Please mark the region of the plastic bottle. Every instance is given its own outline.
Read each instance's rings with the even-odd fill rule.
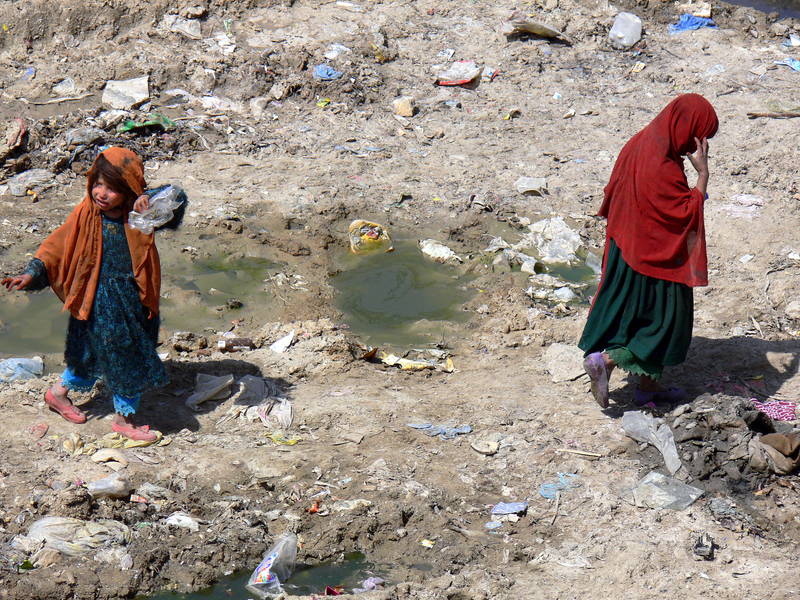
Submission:
[[[233,352],[245,350],[251,350],[255,348],[255,343],[250,338],[238,337],[226,338],[222,339],[217,342],[217,348],[222,352]]]
[[[641,39],[642,35],[642,22],[640,18],[632,13],[621,12],[616,15],[612,28],[609,32],[609,40],[611,45],[615,48],[623,50],[631,47]]]
[[[263,600],[269,598],[273,598],[283,593],[282,583],[289,579],[295,567],[297,548],[297,536],[291,532],[286,532],[280,536],[273,546],[269,549],[261,562],[251,575],[246,586],[247,590],[251,592]]]
[[[92,497],[126,498],[133,491],[133,487],[127,478],[119,473],[115,473],[107,477],[87,484],[87,490]]]
[[[155,229],[167,223],[172,219],[175,209],[179,207],[181,203],[177,199],[181,193],[181,189],[170,185],[149,198],[149,208],[141,213],[130,211],[128,222],[130,226],[143,232],[149,235]]]

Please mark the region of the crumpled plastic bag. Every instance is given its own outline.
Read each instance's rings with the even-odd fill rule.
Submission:
[[[16,549],[29,553],[38,551],[41,547],[54,549],[67,556],[78,556],[100,548],[128,544],[131,540],[131,533],[129,528],[119,521],[102,519],[94,521],[84,521],[80,519],[64,517],[48,516],[34,522],[29,529],[27,536],[18,535],[12,541],[12,546]]]
[[[198,372],[196,376],[196,381],[194,393],[187,398],[185,402],[186,406],[193,410],[200,411],[199,405],[204,402],[211,400],[220,400],[224,399],[229,395],[231,386],[234,381],[234,376],[231,374],[224,376],[215,376]]]
[[[6,383],[18,380],[32,379],[40,377],[43,373],[44,367],[43,362],[41,357],[36,356],[32,358],[11,358],[0,361],[0,382]]]
[[[298,539],[292,531],[283,534],[269,550],[249,578],[246,589],[262,599],[275,597],[283,593],[282,583],[290,577],[295,568]]]
[[[678,454],[672,430],[662,419],[653,417],[641,411],[628,411],[623,414],[622,423],[623,429],[627,435],[637,441],[648,443],[654,446],[661,452],[668,470],[673,475],[681,468],[682,464]]]
[[[385,228],[379,224],[363,220],[354,220],[349,227],[349,238],[351,251],[355,254],[363,254],[371,252],[380,251],[389,252],[393,250],[391,239]]]

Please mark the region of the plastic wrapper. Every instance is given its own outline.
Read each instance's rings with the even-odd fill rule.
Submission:
[[[152,233],[155,229],[164,225],[171,221],[174,215],[174,211],[182,204],[178,199],[181,194],[181,189],[174,186],[168,186],[149,198],[149,208],[141,213],[134,211],[130,211],[128,222],[130,226],[141,231],[146,234]]]
[[[379,224],[363,220],[354,220],[349,227],[350,250],[355,254],[364,254],[377,251],[389,252],[393,250],[391,239],[385,228]]]
[[[295,568],[297,548],[297,538],[294,533],[288,532],[280,536],[273,546],[267,552],[261,562],[252,573],[246,586],[247,590],[254,594],[262,600],[275,597],[283,593],[282,583],[288,580]]]

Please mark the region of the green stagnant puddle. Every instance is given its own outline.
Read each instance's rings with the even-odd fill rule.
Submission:
[[[183,330],[200,331],[208,327],[217,328],[225,326],[230,320],[251,315],[257,310],[262,312],[272,297],[263,291],[265,277],[278,267],[277,263],[259,257],[231,258],[221,255],[193,260],[188,254],[162,252],[162,325],[169,331]],[[0,302],[0,356],[26,356],[40,354],[59,353],[63,351],[68,315],[62,311],[62,304],[49,289],[40,292],[14,293]],[[217,311],[216,307],[225,305],[229,299],[238,299],[243,305],[240,309]]]
[[[345,592],[349,592],[358,587],[367,578],[377,576],[386,579],[385,572],[368,562],[363,554],[355,552],[346,555],[342,561],[320,563],[316,565],[298,565],[293,574],[283,586],[288,595],[299,595],[322,594],[327,586],[333,587],[342,586]],[[163,592],[149,597],[149,600],[245,600],[256,597],[244,588],[251,573],[247,571],[234,574],[223,579],[208,589],[188,594],[181,594],[170,592]]]
[[[462,274],[463,270],[453,266],[437,263],[425,257],[414,241],[394,241],[394,252],[355,256],[351,252],[338,258],[339,271],[330,279],[337,292],[336,305],[344,314],[350,329],[365,341],[373,345],[408,346],[437,342],[449,338],[452,322],[465,322],[470,315],[460,307],[475,294],[469,287],[470,278]]]

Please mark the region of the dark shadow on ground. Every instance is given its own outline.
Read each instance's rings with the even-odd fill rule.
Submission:
[[[800,364],[800,339],[768,340],[744,336],[717,339],[698,336],[693,338],[687,359],[683,364],[665,369],[662,382],[666,387],[675,386],[683,388],[687,394],[687,402],[691,402],[703,394],[707,393],[764,400],[775,396],[787,382],[797,375]],[[632,399],[639,379],[616,369],[612,376],[611,406],[603,412],[612,418],[619,418],[625,410],[638,410]],[[624,386],[619,387],[619,379],[628,376]],[[669,410],[670,406],[663,406],[658,412]]]
[[[171,382],[162,388],[144,395],[136,420],[166,434],[173,434],[185,429],[196,432],[201,427],[197,416],[213,412],[225,400],[209,401],[201,404],[197,412],[185,406],[185,400],[194,391],[196,374],[201,373],[218,376],[233,375],[237,379],[245,374],[264,378],[268,388],[279,390],[282,396],[287,397],[291,386],[285,379],[265,377],[258,366],[243,360],[230,359],[195,362],[169,360],[164,363]],[[101,418],[114,412],[110,393],[101,387],[93,395],[92,399],[81,406],[90,418]],[[232,394],[238,389],[234,383]]]

